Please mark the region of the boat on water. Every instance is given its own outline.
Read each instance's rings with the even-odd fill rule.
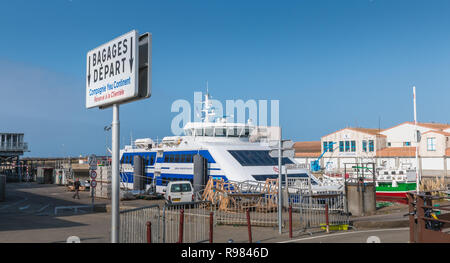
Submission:
[[[207,92],[202,105],[202,122],[189,122],[184,127],[184,135],[164,137],[160,142],[147,138],[135,140],[131,145],[127,145],[120,152],[120,167],[121,187],[127,189],[133,189],[134,175],[133,158],[138,154],[144,161],[144,183],[146,191],[150,188],[155,189],[156,193],[163,194],[167,185],[170,181],[188,180],[194,184],[194,155],[201,155],[207,162],[207,180],[211,177],[215,179],[221,179],[225,181],[262,183],[269,179],[278,178],[278,158],[274,158],[269,155],[271,127],[254,126],[250,120],[246,123],[235,123],[227,122],[226,118],[215,116],[209,94]],[[288,179],[310,180],[313,190],[333,189],[337,186],[326,187],[321,185],[319,180],[305,168],[300,168],[293,158],[282,158],[283,174],[287,174]],[[286,173],[285,165],[291,166]]]
[[[397,198],[401,199],[406,198],[408,192],[416,190],[416,172],[414,169],[406,168],[383,168],[375,170],[376,194],[377,200],[383,201],[392,200],[392,198]],[[369,170],[365,173],[358,172],[357,169],[361,170],[361,166],[354,169],[356,169],[345,174],[345,179],[348,180],[360,178],[363,178],[365,182],[373,182],[374,178],[372,171],[371,173],[369,168],[365,167],[363,168]],[[344,184],[344,175],[340,173],[328,171],[323,176],[323,180],[329,182],[336,184]]]
[[[412,169],[385,169],[378,171],[378,175],[376,181],[376,194],[377,198],[390,197],[406,198],[407,192],[416,190],[416,171]]]

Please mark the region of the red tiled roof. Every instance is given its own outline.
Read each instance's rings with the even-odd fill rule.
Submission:
[[[450,148],[446,148],[446,154],[444,155],[449,156],[450,156]]]
[[[319,141],[306,141],[304,142],[296,142],[294,145],[295,153],[295,157],[311,157],[315,158],[320,156],[321,154],[321,142]]]
[[[316,158],[320,156],[321,154],[321,152],[296,152],[295,155],[296,158],[305,157],[312,158]]]
[[[294,148],[296,152],[321,152],[321,142],[319,141],[306,141],[302,142],[297,142],[294,144]]]
[[[415,157],[416,147],[388,147],[377,151],[376,156],[377,157]]]

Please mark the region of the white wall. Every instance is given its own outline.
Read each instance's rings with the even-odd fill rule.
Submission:
[[[380,133],[387,136],[387,143],[391,143],[390,147],[404,147],[403,143],[406,142],[411,142],[411,146],[415,146],[416,145],[415,140],[415,129],[414,125],[407,123],[405,123],[390,129],[385,130],[381,132]],[[432,129],[420,126],[417,126],[417,129],[422,133],[432,130]]]
[[[423,157],[422,160],[422,170],[444,170],[444,162],[443,158],[429,158]]]

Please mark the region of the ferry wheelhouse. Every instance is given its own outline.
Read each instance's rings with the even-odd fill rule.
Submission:
[[[132,189],[134,180],[133,167],[133,157],[138,154],[144,161],[144,183],[147,189],[153,186],[157,193],[163,193],[165,188],[170,181],[187,180],[193,182],[194,172],[193,160],[195,155],[200,155],[207,160],[207,173],[209,177],[237,182],[264,182],[268,178],[278,178],[278,159],[269,155],[270,148],[269,144],[271,127],[258,127],[250,123],[228,123],[225,118],[215,118],[209,94],[206,94],[203,102],[205,115],[202,122],[192,122],[185,124],[183,136],[174,136],[164,137],[160,143],[147,138],[135,140],[133,145],[129,145],[120,151],[121,159],[121,183],[123,188]],[[308,179],[310,176],[312,186],[318,186],[319,182],[306,168],[290,168],[287,172],[287,179]],[[293,158],[282,158],[283,165],[290,165],[295,167],[296,163]]]

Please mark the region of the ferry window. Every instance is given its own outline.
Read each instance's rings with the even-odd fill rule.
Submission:
[[[156,157],[152,155],[150,160],[150,164],[148,165],[154,165],[155,158]]]
[[[228,136],[232,137],[236,137],[238,136],[237,129],[238,128],[229,128],[228,131]]]
[[[192,136],[192,132],[193,133],[191,129],[189,129],[185,130],[186,137],[187,136]]]
[[[244,129],[241,127],[240,127],[237,129],[237,133],[238,137],[245,135],[244,134]]]
[[[399,171],[399,174],[402,175],[404,174],[403,171]]]
[[[384,173],[384,175],[388,175],[389,174],[386,170]]]
[[[216,128],[215,131],[215,136],[219,137],[223,137],[226,136],[226,130],[223,128]]]
[[[203,136],[203,129],[196,129],[195,132],[196,136]]]
[[[352,152],[356,152],[356,142],[355,141],[351,141],[351,150]]]
[[[278,164],[278,160],[279,159],[270,157],[269,152],[270,151],[264,151],[238,150],[230,150],[229,153],[243,166],[273,166]],[[283,157],[282,162],[283,165],[288,164],[292,164],[293,162],[288,158],[284,158]]]
[[[175,154],[174,157],[174,161],[175,163],[179,163],[180,161],[180,155],[179,154]]]
[[[181,154],[180,157],[179,163],[180,161],[180,163],[184,163],[186,159],[186,155],[185,154]]]
[[[164,157],[164,162],[167,163],[169,162],[169,156],[166,154]]]
[[[205,128],[205,136],[213,136],[214,135],[214,131],[213,128]]]
[[[186,156],[186,161],[187,163],[191,163],[192,161],[192,155],[190,154]]]
[[[344,152],[344,143],[345,142],[341,141],[339,143],[339,150],[340,152]]]

